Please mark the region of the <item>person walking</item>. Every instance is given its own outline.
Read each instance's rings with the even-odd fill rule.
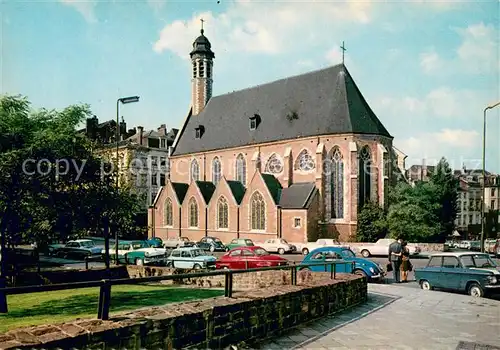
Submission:
[[[395,283],[400,283],[401,279],[400,276],[401,271],[402,251],[402,239],[398,237],[398,240],[392,243],[389,247],[388,257],[389,261],[392,265],[392,267],[394,278]]]
[[[407,282],[408,280],[408,274],[410,270],[411,272],[412,266],[411,268],[412,265],[410,261],[410,254],[409,249],[407,246],[407,242],[403,242],[402,245],[402,250],[401,254],[402,258],[401,267],[401,281],[403,282]]]

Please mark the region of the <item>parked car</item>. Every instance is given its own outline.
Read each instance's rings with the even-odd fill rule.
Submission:
[[[197,247],[182,247],[173,250],[168,258],[166,263],[168,268],[169,267],[185,269],[203,269],[201,268],[210,269],[215,268],[216,257],[206,254],[205,251]]]
[[[265,267],[288,265],[288,260],[276,255],[271,254],[263,248],[259,246],[242,246],[231,250],[222,256],[216,263],[216,267],[219,269],[241,269]]]
[[[210,252],[221,251],[227,251],[229,250],[222,242],[219,238],[213,237],[205,237],[200,240],[200,241],[196,243],[196,246],[206,251],[212,251]]]
[[[380,239],[374,243],[369,243],[359,246],[358,245],[358,250],[363,257],[367,258],[371,256],[388,256],[389,246],[397,240],[391,239],[386,239]],[[408,243],[407,246],[411,255],[417,255],[422,251],[416,244]]]
[[[190,241],[189,238],[185,237],[168,237],[164,242],[163,246],[166,248],[170,248],[171,249],[181,247],[187,247],[192,246],[196,243]]]
[[[335,266],[335,272],[346,273],[352,273],[366,277],[371,282],[377,282],[383,279],[385,273],[381,266],[367,259],[357,257],[351,249],[342,247],[321,247],[313,250],[305,257],[299,266],[299,270],[309,270],[315,272],[325,272],[325,266],[323,265],[310,266],[308,267],[303,265],[330,262],[336,262],[340,263]],[[327,266],[327,271],[331,271],[332,267],[331,265]]]
[[[118,246],[118,262],[128,264],[133,264],[141,266],[144,265],[164,265],[166,262],[166,248],[159,248],[151,247],[147,241],[136,240],[138,241],[119,241]],[[113,245],[110,249],[109,255],[111,260],[116,260],[116,245]],[[105,254],[105,250],[103,249],[100,254]]]
[[[329,247],[336,246],[341,247],[342,245],[337,240],[333,239],[319,239],[315,242],[310,242],[303,246],[301,250],[301,251],[303,255],[307,255],[312,251],[317,248],[329,246]],[[348,248],[350,247],[346,246],[344,247]]]
[[[95,245],[94,241],[86,239],[80,239],[76,240],[72,240],[63,245],[53,245],[49,246],[49,255],[52,255],[63,258],[73,258],[82,259],[86,257],[99,256],[102,248]]]
[[[458,246],[459,249],[470,249],[471,247],[471,241],[461,241]]]
[[[231,250],[238,247],[245,247],[254,246],[254,244],[252,240],[248,239],[243,239],[239,238],[241,239],[234,239],[228,244],[225,246],[230,250]]]
[[[495,291],[500,293],[500,269],[490,257],[488,254],[483,253],[461,252],[445,253],[434,254],[430,257],[426,267],[415,269],[415,278],[423,290],[442,289],[460,291],[465,292],[474,297],[482,297]]]
[[[481,242],[479,241],[471,241],[470,243],[470,247],[469,249],[473,251],[480,251],[481,249]]]
[[[161,238],[157,237],[153,237],[147,240],[148,244],[152,247],[159,248],[163,248],[164,246],[163,240]]]
[[[259,245],[269,252],[276,253],[282,255],[286,253],[292,253],[296,251],[296,247],[294,245],[290,244],[284,239],[283,239],[277,238],[279,239],[269,239]]]

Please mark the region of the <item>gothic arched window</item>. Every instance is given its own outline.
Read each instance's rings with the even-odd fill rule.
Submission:
[[[212,182],[216,185],[217,185],[221,178],[221,163],[218,157],[215,157],[212,162]]]
[[[198,227],[198,205],[195,199],[196,198],[191,198],[189,202],[189,227]]]
[[[315,163],[314,159],[307,149],[303,149],[299,154],[295,162],[294,167],[295,170],[306,171],[310,171],[314,169],[315,167]]]
[[[359,198],[358,209],[361,209],[365,203],[371,199],[371,153],[367,145],[360,150],[359,155],[358,174],[359,190],[358,188]]]
[[[338,147],[334,147],[329,153],[325,165],[325,172],[326,176],[325,187],[325,203],[326,219],[340,219],[344,217],[344,166],[342,153]]]
[[[193,159],[191,163],[190,170],[191,176],[191,180],[194,181],[199,181],[199,165],[196,159]]]
[[[173,213],[172,202],[170,198],[168,198],[165,200],[164,207],[164,226],[173,226]]]
[[[266,209],[265,202],[262,196],[259,192],[255,192],[251,198],[251,230],[265,230],[266,224]]]
[[[283,170],[283,164],[280,159],[276,154],[272,154],[269,158],[266,164],[264,173],[276,174],[280,174]]]
[[[218,201],[217,206],[217,227],[220,229],[227,229],[228,227],[228,205],[227,201],[225,197],[221,196]]]
[[[244,157],[243,154],[239,154],[236,159],[236,180],[240,182],[245,186],[246,186],[246,162]]]

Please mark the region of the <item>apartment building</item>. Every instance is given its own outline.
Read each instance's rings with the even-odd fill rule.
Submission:
[[[165,184],[170,172],[169,163],[169,153],[179,129],[167,130],[166,125],[162,124],[158,129],[145,131],[142,126],[127,130],[125,122],[121,122],[119,126],[120,130],[119,134],[118,149],[116,142],[116,122],[112,120],[99,124],[96,116],[87,120],[87,127],[81,130],[96,143],[95,152],[118,166],[119,186],[127,186],[138,194],[143,205],[145,212],[153,202],[160,188]]]

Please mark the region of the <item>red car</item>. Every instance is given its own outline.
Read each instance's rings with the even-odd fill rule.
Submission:
[[[239,269],[254,268],[286,265],[288,264],[288,260],[276,255],[272,255],[263,248],[258,246],[248,246],[244,247],[240,247],[232,249],[221,257],[216,263],[216,268],[221,269]]]

